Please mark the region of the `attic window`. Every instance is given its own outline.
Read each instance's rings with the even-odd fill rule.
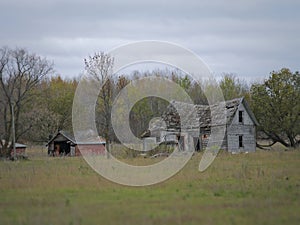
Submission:
[[[239,148],[245,147],[243,145],[243,136],[241,134],[239,137]]]
[[[239,123],[243,123],[243,111],[239,111]]]

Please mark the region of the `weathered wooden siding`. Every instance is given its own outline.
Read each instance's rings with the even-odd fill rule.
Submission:
[[[182,150],[191,149],[191,146],[196,146],[202,150],[208,147],[214,147],[221,146],[221,148],[230,152],[238,152],[255,151],[256,147],[256,137],[255,128],[258,123],[256,120],[244,98],[237,98],[225,102],[226,107],[224,110],[223,105],[213,105],[209,106],[188,104],[181,102],[173,102],[166,112],[162,116],[163,121],[158,121],[145,133],[149,132],[148,135],[157,139],[150,139],[146,141],[159,142],[168,141],[167,135],[169,135],[169,139],[175,138],[170,134],[175,134],[176,139]],[[174,105],[188,116],[184,121],[180,121],[180,118],[177,112],[173,106]],[[215,110],[215,120],[212,120],[211,115],[211,109]],[[226,119],[223,119],[224,113],[226,113]],[[148,144],[145,140],[144,148]],[[167,126],[160,126],[164,123]],[[239,121],[241,117],[243,121]],[[197,144],[199,139],[199,145]]]
[[[224,125],[219,125],[221,126],[216,126],[209,129],[211,130],[202,130],[201,133],[201,150],[205,150],[207,148],[208,144],[212,147],[213,146],[221,146],[221,149],[227,149],[227,145],[226,126]],[[211,133],[213,133],[213,136],[211,136]]]
[[[227,139],[228,151],[231,152],[248,152],[255,151],[256,145],[256,140],[255,125],[252,120],[248,113],[243,105],[244,104],[240,104],[238,109],[234,117],[233,118],[232,123],[228,125],[227,130]],[[243,121],[241,124],[239,121],[239,111],[243,111]],[[239,136],[242,136],[243,142],[243,147],[239,147]]]
[[[156,137],[146,137],[148,138],[143,138],[143,151],[149,151],[154,148],[155,145],[156,147],[157,143]]]

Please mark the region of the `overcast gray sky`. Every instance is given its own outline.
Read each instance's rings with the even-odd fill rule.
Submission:
[[[231,0],[221,1],[211,0],[207,1],[195,0],[176,1],[156,0],[145,1],[133,0],[118,1],[110,0],[53,0],[49,1],[29,0],[0,0],[0,46],[19,47],[24,47],[31,51],[44,56],[54,61],[56,72],[66,77],[77,76],[84,69],[83,58],[99,51],[107,51],[118,46],[134,41],[149,40],[158,40],[167,41],[181,45],[197,53],[216,75],[224,73],[235,73],[239,78],[255,80],[268,76],[272,70],[278,70],[283,67],[287,67],[294,71],[300,69],[300,0]]]

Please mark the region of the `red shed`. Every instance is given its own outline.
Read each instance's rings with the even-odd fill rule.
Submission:
[[[19,156],[24,157],[25,155],[25,153],[27,146],[23,144],[17,143],[15,143],[16,153],[17,158]],[[9,147],[10,145],[12,149],[10,153],[11,157],[15,156],[14,155],[13,146],[12,148],[11,143],[10,141],[8,145]],[[2,141],[3,145],[5,142],[3,139]],[[1,150],[1,146],[2,146],[0,142],[0,148]]]
[[[99,142],[83,142],[77,143],[73,135],[65,131],[58,131],[48,142],[46,146],[48,147],[48,155],[51,156],[60,156],[64,155],[71,156],[80,156],[81,152],[87,154],[105,154],[105,142],[103,139],[99,138]]]
[[[25,151],[27,146],[23,144],[17,143],[15,143],[16,153],[17,156],[25,156]],[[11,152],[11,156],[13,156],[14,152],[12,150]]]

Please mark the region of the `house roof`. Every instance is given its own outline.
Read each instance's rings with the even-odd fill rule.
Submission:
[[[243,97],[242,101],[245,108],[248,114],[256,126],[260,125],[259,124],[254,114],[250,108],[250,107],[245,99]]]
[[[227,124],[231,124],[234,117],[240,104],[243,104],[254,123],[258,126],[258,123],[248,105],[243,97],[241,98],[237,98],[227,101],[216,104],[210,105],[195,105],[187,103],[175,101],[171,101],[171,104],[167,108],[167,109],[162,115],[160,120],[156,120],[147,131],[142,134],[142,137],[150,136],[150,133],[156,130],[164,129],[173,130],[200,128],[205,128]],[[166,124],[163,128],[161,124]],[[224,118],[224,112],[227,115]],[[180,115],[182,115],[182,119],[181,119]]]

